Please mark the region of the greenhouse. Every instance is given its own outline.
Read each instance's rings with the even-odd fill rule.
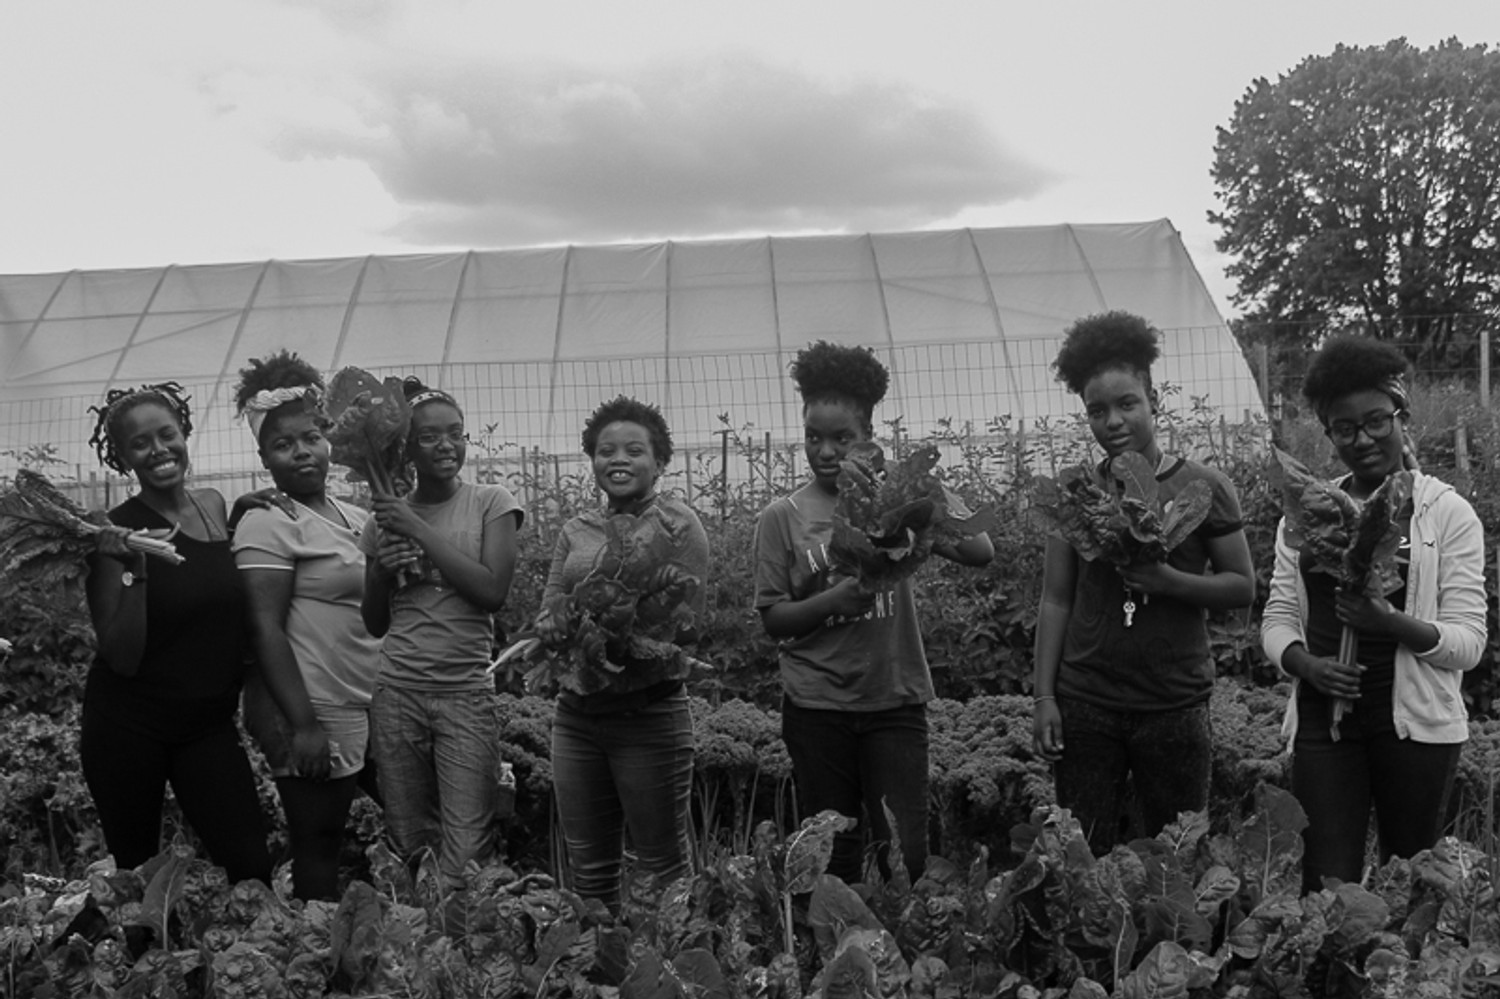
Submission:
[[[200,474],[234,478],[258,466],[231,402],[237,371],[247,360],[288,346],[329,372],[354,364],[379,374],[412,373],[457,395],[488,454],[575,455],[582,418],[601,401],[623,391],[661,405],[683,450],[720,448],[731,429],[786,448],[800,439],[799,412],[785,368],[796,350],[817,338],[869,345],[893,371],[893,387],[878,417],[919,438],[946,421],[981,430],[1004,416],[1012,426],[1070,417],[1079,410],[1048,369],[1064,326],[1079,316],[1115,308],[1140,313],[1166,336],[1157,378],[1237,421],[1263,410],[1254,378],[1169,220],[1136,224],[1067,225],[879,234],[713,240],[219,264],[0,276],[0,471],[15,467],[19,452],[51,446],[65,476],[98,470],[85,444],[92,423],[86,409],[110,387],[174,379],[188,388],[195,408],[194,462]]]

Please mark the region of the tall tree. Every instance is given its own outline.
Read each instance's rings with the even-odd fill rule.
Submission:
[[[1218,130],[1212,174],[1223,210],[1208,215],[1224,231],[1216,246],[1236,258],[1227,271],[1240,284],[1233,301],[1246,310],[1247,323],[1363,324],[1380,334],[1418,344],[1429,357],[1447,354],[1458,316],[1500,306],[1500,51],[1451,39],[1422,51],[1401,38],[1378,47],[1338,47],[1329,55],[1309,57],[1273,83],[1257,78],[1236,104],[1230,125]]]

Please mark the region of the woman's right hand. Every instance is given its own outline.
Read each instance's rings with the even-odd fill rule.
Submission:
[[[1292,652],[1293,661],[1291,673],[1309,683],[1325,696],[1350,700],[1358,699],[1360,695],[1360,679],[1366,668],[1358,664],[1345,664],[1334,658],[1316,656],[1302,649]]]
[[[309,728],[293,731],[289,762],[294,776],[315,780],[326,780],[331,774],[331,746],[321,726],[315,725]]]
[[[422,550],[414,541],[402,535],[381,531],[378,542],[377,561],[382,571],[388,576],[395,576],[403,569],[415,566],[422,555]]]
[[[1035,701],[1033,727],[1034,746],[1038,754],[1048,761],[1054,763],[1061,759],[1064,751],[1063,730],[1060,712],[1055,698],[1049,697]]]

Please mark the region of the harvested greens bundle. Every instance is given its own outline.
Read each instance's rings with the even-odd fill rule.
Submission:
[[[331,460],[352,469],[351,479],[368,480],[374,492],[396,495],[395,481],[402,476],[405,464],[406,438],[410,427],[411,411],[405,399],[400,380],[393,377],[380,381],[358,367],[345,367],[333,377],[328,390],[326,406],[332,424],[327,433],[331,446]]]
[[[871,441],[853,444],[840,466],[829,556],[835,570],[855,578],[866,593],[888,589],[915,572],[930,556],[936,543],[954,543],[997,526],[995,514],[986,507],[963,519],[952,514],[946,492],[933,470],[940,456],[937,447],[928,445],[916,450],[899,463],[887,464],[882,448]]]
[[[95,550],[101,526],[86,519],[88,515],[40,473],[24,469],[18,472],[13,487],[0,491],[0,573],[40,572],[45,577],[55,558],[76,566]],[[134,533],[125,537],[127,548],[175,563],[184,561],[171,543]]]
[[[1142,454],[1127,450],[1106,463],[1103,475],[1083,465],[1063,470],[1056,479],[1037,475],[1032,504],[1050,530],[1057,532],[1085,561],[1103,560],[1118,567],[1162,561],[1206,519],[1213,499],[1210,486],[1200,479],[1192,481],[1165,505],[1161,504],[1155,470]]]
[[[588,574],[568,592],[545,599],[531,630],[497,659],[496,666],[518,657],[541,660],[525,676],[528,690],[546,695],[562,689],[585,695],[608,690],[624,694],[666,681],[685,679],[700,664],[675,643],[679,636],[697,625],[696,603],[703,582],[677,561],[692,524],[655,504],[639,516],[617,515],[603,517],[606,540]]]
[[[1335,484],[1315,477],[1307,468],[1287,453],[1273,446],[1267,477],[1281,493],[1288,545],[1295,551],[1312,555],[1311,570],[1336,577],[1345,592],[1380,598],[1402,587],[1396,556],[1401,543],[1400,515],[1412,496],[1413,476],[1407,469],[1393,474],[1361,505]],[[1358,635],[1351,627],[1342,627],[1339,661],[1347,666],[1357,663]],[[1339,741],[1338,725],[1350,706],[1346,699],[1336,698],[1333,705],[1331,739]]]

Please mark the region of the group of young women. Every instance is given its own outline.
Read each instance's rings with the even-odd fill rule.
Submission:
[[[409,378],[411,493],[375,496],[370,512],[331,497],[320,374],[286,351],[244,369],[237,399],[278,495],[253,501],[234,530],[221,496],[187,486],[190,407],[174,383],[110,392],[92,438],[103,463],[138,480],[138,493],[114,509],[87,587],[100,650],[84,696],[82,761],[110,849],[121,866],[136,866],[158,851],[164,789],[168,784],[210,855],[233,878],[269,878],[271,863],[254,780],[233,721],[243,685],[246,724],[267,754],[287,819],[296,894],[334,897],[342,828],[359,787],[381,800],[392,843],[407,858],[431,848],[450,887],[492,854],[499,738],[490,663],[493,619],[511,588],[523,513],[506,488],[464,481],[465,420],[457,399]],[[1035,646],[1035,750],[1054,765],[1058,800],[1080,819],[1096,852],[1122,837],[1131,783],[1146,833],[1207,804],[1212,742],[1207,704],[1213,681],[1205,611],[1248,606],[1256,592],[1235,489],[1219,470],[1162,451],[1155,435],[1157,333],[1144,319],[1115,311],[1075,322],[1055,363],[1059,378],[1082,398],[1091,432],[1108,459],[1130,450],[1146,457],[1168,502],[1194,481],[1206,483],[1212,503],[1202,524],[1162,562],[1123,568],[1085,560],[1060,536],[1048,540]],[[1264,622],[1265,652],[1296,681],[1288,715],[1296,791],[1308,813],[1306,884],[1358,879],[1372,802],[1383,854],[1409,855],[1437,838],[1466,725],[1458,677],[1484,646],[1483,533],[1470,506],[1448,486],[1415,471],[1413,502],[1403,512],[1402,589],[1383,598],[1339,592],[1281,537]],[[858,881],[867,856],[888,873],[893,833],[910,876],[920,875],[928,852],[926,702],[934,696],[910,579],[875,593],[829,561],[840,463],[854,445],[869,440],[889,375],[871,351],[819,341],[798,353],[791,374],[802,399],[809,482],[762,511],[755,538],[755,607],[779,650],[783,727],[803,816],[831,808],[861,822],[836,838],[830,872]],[[556,801],[575,890],[617,906],[627,838],[638,870],[668,881],[685,872],[694,740],[683,679],[559,696],[552,745]],[[569,521],[559,534],[544,597],[571,592],[594,568],[614,517],[647,519],[673,542],[662,558],[701,584],[708,580],[708,538],[691,507],[656,490],[673,453],[671,432],[657,408],[623,396],[598,407],[581,434],[604,505]],[[1332,342],[1313,359],[1305,390],[1345,466],[1344,489],[1360,501],[1410,462],[1404,359],[1386,345],[1354,339]],[[181,565],[147,561],[122,541],[133,529],[171,537],[187,557]],[[982,566],[994,558],[990,538],[980,533],[934,551],[959,565]],[[1362,635],[1359,665],[1338,661],[1339,631],[1347,625]],[[1357,705],[1334,730],[1330,704],[1338,697]]]

